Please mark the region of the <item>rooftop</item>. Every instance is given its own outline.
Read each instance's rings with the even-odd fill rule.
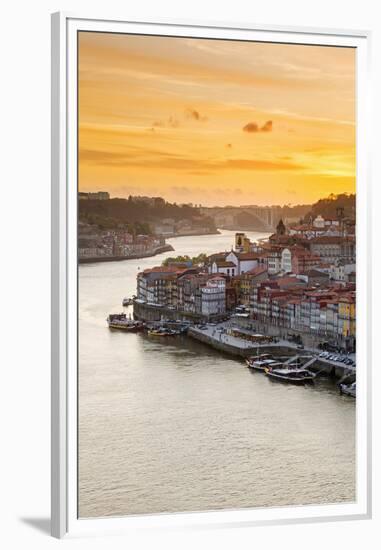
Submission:
[[[216,263],[217,267],[236,267],[236,266],[232,261],[218,260],[214,263]]]

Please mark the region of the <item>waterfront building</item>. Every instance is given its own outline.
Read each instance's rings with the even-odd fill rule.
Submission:
[[[200,310],[195,313],[200,313],[204,316],[208,317],[225,314],[226,310],[226,306],[225,287],[226,285],[224,277],[216,276],[209,279],[204,286],[200,287],[199,291],[200,301]]]
[[[346,284],[344,286],[335,284],[324,288],[312,289],[299,279],[294,276],[286,276],[264,281],[258,284],[254,290],[250,308],[253,318],[267,324],[281,328],[289,328],[302,333],[334,341],[338,345],[348,350],[353,350],[355,346],[355,294],[354,285]]]
[[[237,287],[235,283],[235,277],[234,279],[228,278],[226,281],[225,293],[226,307],[226,311],[230,312],[231,311],[235,309],[238,304],[238,298]]]
[[[351,292],[340,297],[338,303],[338,330],[341,341],[344,347],[349,350],[354,350],[355,346],[356,330],[356,306],[355,293]]]
[[[196,313],[196,293],[201,286],[205,284],[209,276],[205,273],[200,272],[198,273],[186,273],[179,276],[177,280],[177,291],[178,295],[177,304],[177,309],[189,313]]]
[[[296,329],[300,327],[301,305],[302,298],[294,296],[288,299],[287,302],[287,326],[292,329]]]
[[[195,268],[179,268],[175,266],[156,266],[139,273],[137,277],[137,297],[138,299],[151,304],[166,306],[177,307],[177,279],[182,275],[189,273],[196,273],[199,271]]]
[[[338,303],[337,298],[332,298],[331,300],[327,300],[326,305],[326,332],[328,336],[335,337],[338,339]]]

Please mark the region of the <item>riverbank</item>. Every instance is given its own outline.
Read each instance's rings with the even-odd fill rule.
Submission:
[[[278,333],[269,334],[268,330],[261,329],[251,321],[237,317],[231,317],[225,321],[214,317],[213,322],[205,317],[187,312],[181,312],[161,306],[150,305],[138,300],[134,300],[134,319],[144,322],[159,322],[164,320],[189,322],[193,325],[188,328],[188,336],[218,351],[237,357],[245,357],[258,354],[259,350],[263,353],[271,353],[278,357],[305,357],[310,361],[310,370],[326,374],[338,379],[344,376],[356,373],[356,367],[343,364],[342,362],[319,357],[322,350],[316,347],[316,342],[307,344],[301,348],[295,343],[288,340],[284,334]],[[255,333],[270,337],[270,341],[256,342],[251,341],[251,336]],[[239,334],[233,335],[230,329],[234,329]],[[200,322],[203,326],[199,327]]]
[[[174,251],[175,250],[172,245],[167,244],[162,246],[158,247],[154,250],[146,253],[137,254],[133,254],[129,256],[101,256],[86,258],[79,258],[79,264],[84,264],[104,262],[110,262],[128,260],[132,260],[152,257],[160,254],[166,252]]]
[[[166,233],[165,238],[169,238],[186,237],[195,237],[199,236],[216,235],[220,235],[222,231],[217,230],[213,231],[201,232],[195,231],[197,232],[183,232],[169,235],[167,234]]]
[[[219,324],[206,325],[202,329],[195,326],[188,328],[188,336],[211,347],[216,350],[232,356],[246,357],[260,353],[270,353],[279,358],[299,358],[305,362],[310,370],[316,373],[323,373],[337,379],[356,374],[356,368],[333,360],[319,357],[320,350],[308,349],[299,350],[296,345],[284,340],[262,343],[254,343],[230,334],[227,329],[231,326],[231,321]],[[247,335],[252,333],[248,330]]]

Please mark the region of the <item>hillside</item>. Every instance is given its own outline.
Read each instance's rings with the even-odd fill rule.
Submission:
[[[318,215],[320,215],[324,218],[336,218],[341,211],[337,209],[343,209],[343,217],[346,218],[355,219],[356,213],[356,195],[344,193],[339,195],[332,194],[325,198],[321,199],[314,204],[312,206],[309,212],[305,215],[304,219],[305,223],[309,221],[311,217],[314,218]]]
[[[79,220],[97,226],[102,229],[110,229],[118,227],[135,228],[140,232],[146,234],[152,232],[152,226],[165,220],[172,220],[175,222],[188,222],[190,226],[194,228],[201,227],[208,227],[211,231],[215,230],[214,222],[211,218],[201,214],[198,208],[188,205],[180,205],[169,203],[158,197],[149,201],[138,200],[131,196],[127,199],[116,198],[105,200],[79,200]]]

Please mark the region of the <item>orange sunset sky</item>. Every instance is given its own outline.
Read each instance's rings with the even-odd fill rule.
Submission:
[[[309,203],[330,194],[355,191],[355,49],[348,48],[142,36],[79,32],[79,191],[107,190],[113,198],[134,195],[162,196],[170,202],[220,205]]]

